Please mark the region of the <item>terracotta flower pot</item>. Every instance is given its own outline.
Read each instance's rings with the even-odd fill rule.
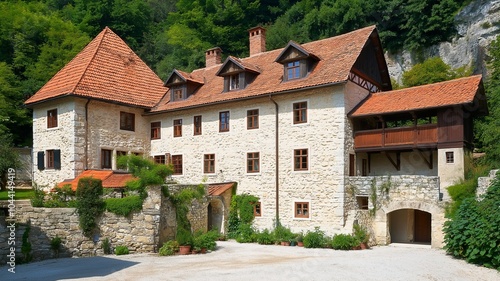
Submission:
[[[182,255],[186,255],[190,254],[191,250],[191,246],[189,245],[185,246],[179,246],[179,254]]]
[[[305,246],[304,245],[302,241],[298,241],[297,244],[297,246],[301,247]]]
[[[368,243],[361,243],[360,246],[362,250],[368,249],[370,247],[366,244]]]

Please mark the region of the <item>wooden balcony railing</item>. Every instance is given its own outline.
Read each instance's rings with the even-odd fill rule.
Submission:
[[[360,131],[356,132],[354,136],[355,147],[356,149],[365,148],[388,147],[393,146],[417,146],[423,144],[432,144],[438,142],[437,124],[430,124],[428,125],[421,125],[414,127],[407,127],[391,128]]]

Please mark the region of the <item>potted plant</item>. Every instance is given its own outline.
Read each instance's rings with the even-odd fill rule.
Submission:
[[[296,242],[297,240],[297,246],[302,247],[304,246],[303,241],[303,234],[301,231],[298,235],[297,233]]]
[[[179,244],[179,254],[182,255],[186,255],[190,253],[192,244],[193,244],[193,237],[190,231],[183,229],[178,229],[176,237],[176,240]]]
[[[355,224],[353,228],[353,234],[359,242],[360,243],[359,246],[361,249],[368,249],[369,234],[368,233],[365,227],[358,225],[360,224]]]

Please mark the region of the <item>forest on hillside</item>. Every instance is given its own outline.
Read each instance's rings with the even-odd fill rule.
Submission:
[[[109,27],[122,38],[161,78],[165,79],[174,68],[189,71],[204,66],[204,51],[216,46],[221,47],[225,56],[247,57],[248,53],[248,29],[260,25],[267,28],[267,50],[284,47],[290,39],[302,43],[338,35],[376,23],[385,51],[393,52],[403,49],[415,51],[456,36],[453,16],[472,0],[260,0],[24,0],[2,0],[0,4],[0,136],[2,145],[31,146],[31,112],[23,106],[23,102],[43,85],[105,27]],[[441,79],[452,79],[455,75],[440,75]],[[484,147],[488,145],[479,138],[478,147]],[[489,127],[485,120],[479,128]],[[488,140],[491,144],[500,142]]]

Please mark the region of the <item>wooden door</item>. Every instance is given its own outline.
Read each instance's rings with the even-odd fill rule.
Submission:
[[[414,224],[415,222],[414,229],[414,240],[415,242],[424,243],[430,243],[431,241],[431,214],[427,212],[424,212],[419,210],[415,210],[414,217],[415,215]]]

